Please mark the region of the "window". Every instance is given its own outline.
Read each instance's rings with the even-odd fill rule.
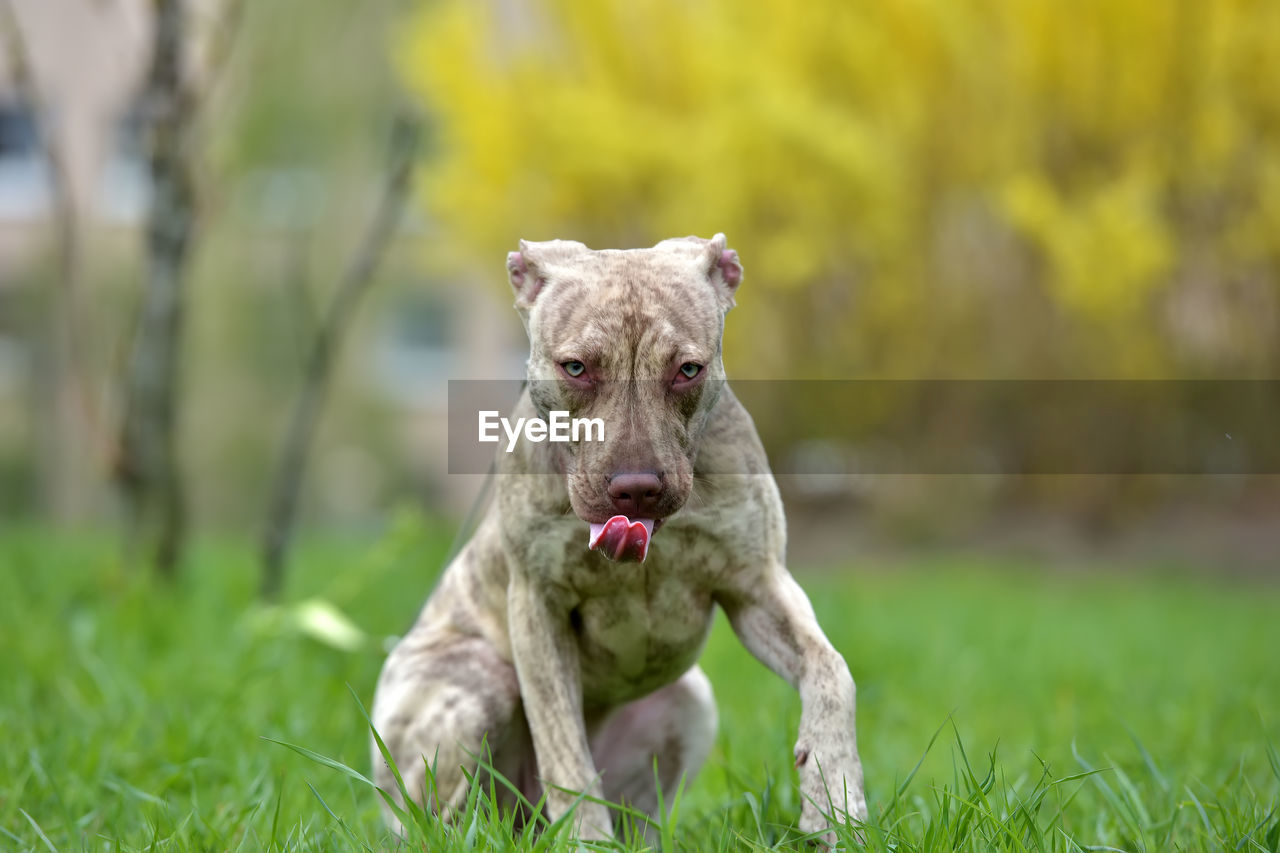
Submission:
[[[19,102],[0,102],[0,220],[27,221],[44,217],[49,203],[49,185],[47,169],[41,150],[33,113],[28,106]]]
[[[136,104],[119,116],[109,129],[110,135],[106,159],[98,179],[96,212],[104,221],[117,224],[136,224],[142,221],[149,203],[150,181],[145,155],[144,139],[145,127],[141,108]]]
[[[457,308],[442,292],[426,290],[425,286],[413,294],[396,300],[388,313],[378,345],[375,366],[379,383],[388,395],[408,405],[430,407],[444,405],[447,387],[446,381],[455,370],[457,353],[454,331],[457,327]]]

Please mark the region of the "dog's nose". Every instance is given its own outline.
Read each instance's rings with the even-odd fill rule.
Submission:
[[[645,472],[628,472],[616,474],[609,480],[608,493],[617,511],[630,518],[652,518],[662,493],[663,487],[661,480],[656,474]]]

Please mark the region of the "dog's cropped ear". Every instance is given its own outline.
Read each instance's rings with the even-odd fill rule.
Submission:
[[[736,251],[728,248],[724,233],[718,233],[707,242],[703,258],[706,266],[706,273],[726,308],[733,307],[735,293],[742,280],[743,269]]]
[[[528,241],[520,240],[520,251],[509,253],[507,257],[507,268],[509,280],[516,294],[516,307],[528,311],[545,283],[545,278],[539,270],[533,257],[535,253]]]
[[[578,261],[583,254],[591,252],[587,246],[577,241],[557,240],[538,242],[520,240],[519,251],[509,253],[507,259],[508,276],[516,295],[515,306],[522,312],[528,312],[544,287],[566,268]]]

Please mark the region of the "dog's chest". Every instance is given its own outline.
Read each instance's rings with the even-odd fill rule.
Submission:
[[[681,676],[696,660],[711,625],[712,603],[710,588],[696,573],[680,572],[676,567],[657,559],[641,564],[604,563],[584,570],[591,574],[579,578],[582,601],[572,616],[579,642],[584,698],[593,703],[612,704],[629,700],[645,694]]]

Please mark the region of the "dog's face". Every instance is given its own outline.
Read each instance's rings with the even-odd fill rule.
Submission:
[[[721,351],[723,321],[743,272],[735,252],[727,249],[722,234],[712,239],[686,238],[667,240],[650,249],[594,251],[577,242],[525,243],[508,257],[508,271],[531,343],[528,371],[531,398],[542,414],[565,409],[575,418],[600,418],[604,424],[604,440],[558,444],[573,511],[591,525],[594,548],[606,522],[623,515],[628,521],[605,532],[610,557],[642,559],[655,524],[679,510],[689,497],[699,440],[724,378]],[[628,536],[625,531],[638,525],[645,528]]]

